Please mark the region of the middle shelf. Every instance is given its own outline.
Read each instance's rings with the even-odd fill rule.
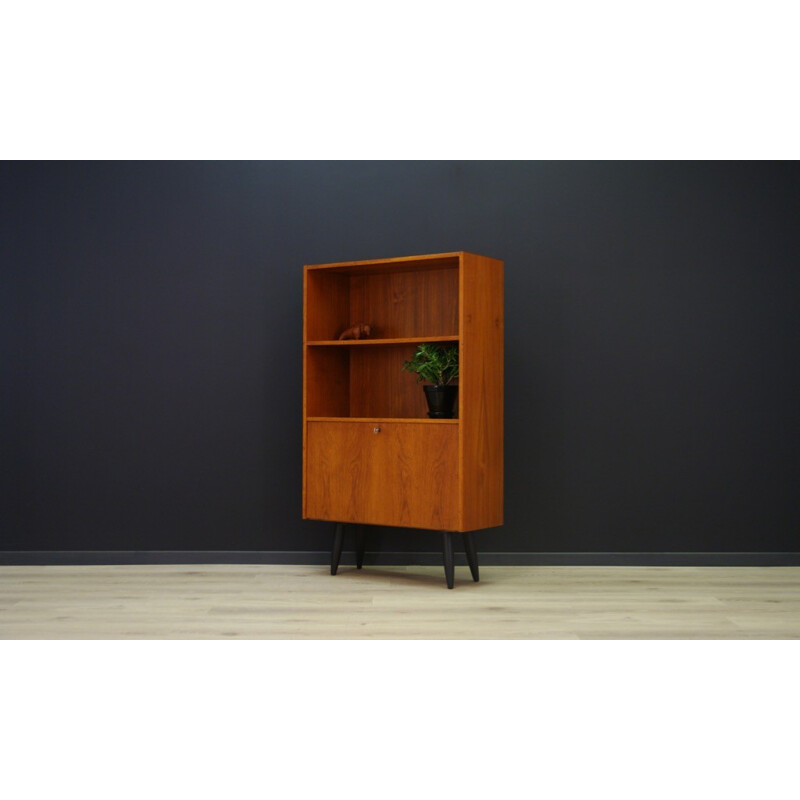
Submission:
[[[305,413],[307,417],[370,418],[394,419],[401,418],[427,418],[428,410],[422,383],[418,382],[415,375],[403,369],[404,361],[412,358],[418,344],[424,342],[449,342],[458,347],[458,336],[410,337],[387,340],[363,340],[363,346],[352,346],[355,341],[329,342],[304,347],[305,391]],[[458,399],[454,411],[458,415]]]
[[[426,417],[419,418],[415,417],[402,418],[396,417],[370,417],[320,416],[312,417],[307,417],[307,422],[351,422],[376,423],[398,423],[405,424],[409,423],[418,424],[418,423],[439,425],[442,424],[458,424],[459,420],[457,418],[447,419],[433,419]]]
[[[329,346],[336,346],[393,345],[416,344],[432,342],[458,342],[459,338],[458,335],[446,335],[444,336],[410,337],[394,338],[386,338],[339,340],[325,340],[307,341],[305,345],[314,347]]]

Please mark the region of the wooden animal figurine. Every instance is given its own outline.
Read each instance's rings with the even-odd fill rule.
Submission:
[[[337,339],[342,340],[355,339],[357,340],[363,337],[365,338],[371,336],[371,325],[364,323],[359,323],[342,332]]]

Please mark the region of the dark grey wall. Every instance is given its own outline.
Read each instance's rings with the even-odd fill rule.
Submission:
[[[278,162],[244,163],[44,163],[0,165],[0,344],[2,348],[0,550],[321,550],[329,547],[330,526],[300,520],[301,264],[466,249],[506,261],[506,526],[479,534],[480,549],[503,551],[797,551],[800,528],[800,321],[800,166],[795,163]],[[381,531],[375,545],[392,550],[438,550],[439,537],[420,531]]]

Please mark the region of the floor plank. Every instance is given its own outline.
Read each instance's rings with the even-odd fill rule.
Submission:
[[[278,565],[96,565],[88,566],[0,566],[0,639],[675,639],[800,639],[800,567],[482,567],[480,584],[471,581],[467,567],[456,567],[456,589],[446,590],[441,567],[340,567],[338,576],[331,576],[327,567]]]

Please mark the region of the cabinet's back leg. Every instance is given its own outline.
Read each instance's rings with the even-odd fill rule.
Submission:
[[[467,559],[474,582],[479,582],[479,571],[476,551],[474,541],[472,536],[472,532],[464,532],[463,535],[464,546]]]
[[[443,532],[444,563],[445,575],[448,589],[452,589],[454,585],[454,566],[453,543],[453,538],[454,534],[449,532]]]
[[[341,523],[336,523],[331,559],[331,574],[336,575],[341,556],[343,544],[344,532],[344,525]]]
[[[357,569],[361,569],[363,565],[363,561],[365,552],[365,545],[366,537],[363,528],[359,527],[356,532],[356,561]]]

